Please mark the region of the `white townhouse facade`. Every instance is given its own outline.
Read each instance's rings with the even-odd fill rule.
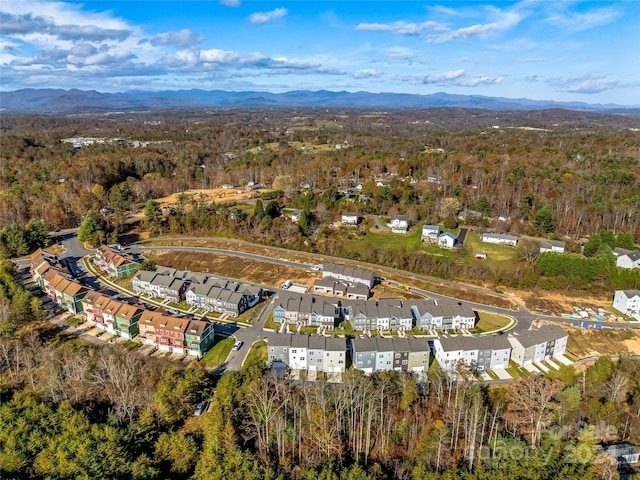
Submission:
[[[361,217],[358,213],[350,212],[343,212],[341,216],[341,222],[343,226],[358,226]]]
[[[620,248],[616,248],[612,251],[616,257],[616,266],[621,268],[632,269],[640,267],[640,250],[635,250],[633,251]]]
[[[439,337],[433,341],[433,353],[441,368],[447,371],[454,371],[459,364],[463,363],[473,370],[479,373],[489,370],[504,369],[508,367],[512,348],[510,343],[504,336],[494,335],[484,336],[459,336]]]
[[[445,233],[441,233],[438,237],[438,246],[445,248],[454,248],[454,247],[456,243],[456,236],[449,232],[443,232]]]
[[[327,337],[320,335],[274,333],[268,333],[267,339],[268,347],[268,362],[283,362],[291,369],[321,372],[338,373],[346,371],[346,363],[347,347],[345,338],[337,337]]]

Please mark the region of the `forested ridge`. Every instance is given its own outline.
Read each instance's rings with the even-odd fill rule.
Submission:
[[[579,236],[602,230],[629,231],[639,239],[640,146],[638,118],[551,110],[538,112],[494,112],[452,109],[432,109],[391,112],[319,110],[213,111],[207,115],[191,112],[168,112],[108,117],[100,116],[57,117],[3,116],[0,179],[1,188],[0,225],[24,225],[31,219],[47,220],[51,227],[77,226],[87,210],[109,203],[118,210],[170,193],[188,189],[262,182],[281,187],[286,199],[295,203],[302,183],[320,191],[347,186],[350,178],[360,183],[371,201],[355,206],[360,210],[378,214],[407,213],[415,220],[438,221],[453,211],[480,210],[489,216],[505,212],[530,220],[547,204],[555,219],[554,232]],[[60,139],[83,136],[123,140],[91,145],[76,149]],[[372,178],[389,173],[395,174],[394,184],[377,188]],[[337,199],[327,205],[329,210],[339,212],[346,201]],[[434,184],[425,181],[430,174],[442,177],[442,183]],[[140,148],[131,147],[135,140],[155,142]],[[346,148],[311,149],[339,144]],[[521,234],[531,228],[523,223]]]

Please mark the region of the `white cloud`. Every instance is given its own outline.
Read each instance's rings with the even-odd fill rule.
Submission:
[[[158,34],[151,39],[150,43],[155,46],[164,45],[175,45],[181,48],[188,48],[199,44],[204,40],[204,36],[195,33],[188,29],[184,29],[177,32],[166,32]]]
[[[266,12],[255,12],[249,16],[249,22],[252,24],[263,24],[282,18],[287,15],[288,11],[284,8],[277,8],[273,10]]]
[[[606,90],[620,86],[619,82],[608,77],[602,76],[583,75],[583,76],[564,78],[557,78],[549,80],[549,84],[560,88],[565,91],[570,93],[593,94],[601,93]]]
[[[568,31],[572,32],[576,32],[585,30],[610,23],[620,16],[620,12],[612,8],[607,7],[595,9],[581,13],[577,12],[560,12],[547,17],[544,21]]]
[[[516,9],[509,11],[502,11],[493,7],[487,8],[495,19],[494,21],[482,24],[477,24],[452,30],[437,34],[432,34],[427,38],[430,43],[438,44],[458,40],[466,40],[476,38],[484,39],[496,33],[512,29],[520,23],[524,17],[523,13]]]
[[[418,35],[425,30],[442,30],[443,26],[436,22],[429,21],[421,23],[408,23],[401,21],[400,21],[389,24],[375,23],[361,23],[356,26],[356,31],[368,31],[389,33],[403,35]]]
[[[352,74],[352,77],[357,79],[376,78],[378,78],[383,75],[382,73],[372,69],[363,69],[357,71]]]
[[[424,77],[422,83],[427,84],[432,84],[440,86],[476,87],[479,86],[496,85],[502,83],[504,77],[500,76],[494,77],[486,75],[472,76],[467,75],[463,69],[451,71]]]
[[[219,3],[224,6],[235,8],[240,6],[241,2],[241,0],[220,0],[220,2]]]

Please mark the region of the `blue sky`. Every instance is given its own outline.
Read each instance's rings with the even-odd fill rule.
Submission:
[[[568,1],[524,0],[519,2],[449,1],[343,1],[337,2],[309,1],[269,2],[240,0],[158,1],[138,0],[63,2],[4,0],[0,3],[0,90],[28,88],[76,88],[112,92],[133,90],[200,89],[286,91],[302,89],[413,93],[428,94],[443,91],[448,93],[595,103],[640,104],[640,1]]]

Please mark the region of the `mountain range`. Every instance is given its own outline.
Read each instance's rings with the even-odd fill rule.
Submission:
[[[146,91],[136,90],[118,93],[104,93],[93,90],[33,89],[28,88],[10,92],[0,92],[0,110],[6,112],[39,113],[75,113],[86,112],[127,111],[145,109],[193,108],[204,107],[249,107],[264,108],[297,107],[372,108],[391,108],[408,109],[441,107],[446,108],[471,108],[500,111],[511,110],[537,110],[551,108],[560,108],[583,111],[615,113],[640,114],[640,106],[624,106],[612,104],[591,104],[580,102],[563,102],[466,95],[447,94],[442,92],[424,95],[414,94],[331,91],[324,90],[314,91],[305,90],[276,93],[253,91],[234,92],[218,90],[184,90]]]

